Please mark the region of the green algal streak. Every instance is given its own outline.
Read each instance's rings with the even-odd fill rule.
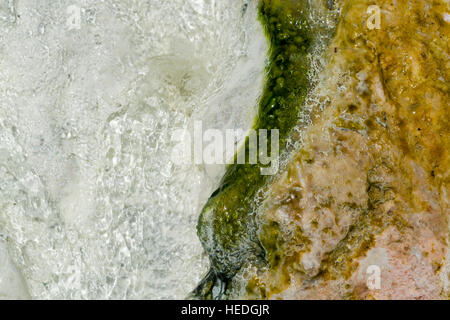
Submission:
[[[194,298],[226,298],[227,284],[246,261],[267,261],[266,244],[260,241],[257,234],[257,222],[254,214],[257,203],[257,194],[271,178],[260,174],[261,164],[233,164],[228,167],[218,190],[213,193],[201,213],[198,225],[198,234],[211,262],[211,269],[208,275],[194,292]],[[286,140],[298,120],[298,116],[310,86],[308,72],[310,64],[307,55],[312,45],[312,34],[307,17],[308,8],[305,0],[262,0],[259,9],[259,16],[270,44],[269,63],[266,68],[266,81],[264,91],[260,101],[258,115],[253,129],[278,129],[280,152],[286,147]],[[248,156],[249,148],[248,139],[239,152],[245,152]]]

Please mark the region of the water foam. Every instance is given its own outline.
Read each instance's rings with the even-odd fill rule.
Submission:
[[[191,126],[194,120],[202,120],[207,128],[250,128],[256,112],[258,95],[262,90],[264,62],[267,45],[257,18],[255,2],[202,0],[99,1],[79,0],[38,1],[3,1],[0,5],[0,186],[0,259],[1,263],[0,297],[81,299],[124,298],[183,298],[192,290],[209,267],[194,228],[199,212],[224,170],[223,166],[209,167],[191,165],[175,166],[170,159],[173,143],[169,136],[175,128]],[[67,10],[71,6],[80,10],[79,28],[69,20],[74,11]]]

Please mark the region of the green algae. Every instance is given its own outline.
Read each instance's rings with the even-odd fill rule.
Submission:
[[[377,237],[389,227],[393,227],[401,233],[412,228],[405,217],[412,211],[425,210],[424,204],[413,195],[413,182],[408,179],[411,173],[402,160],[390,173],[388,168],[383,168],[385,173],[372,174],[381,164],[371,162],[374,166],[367,173],[367,203],[361,204],[350,202],[341,204],[351,210],[357,218],[335,248],[326,254],[320,264],[319,274],[305,277],[302,270],[291,271],[286,269],[297,266],[291,260],[292,251],[287,252],[286,247],[287,240],[281,226],[275,222],[260,221],[260,238],[258,243],[268,268],[258,269],[256,274],[245,283],[248,297],[267,299],[285,289],[293,280],[300,284],[338,279],[346,284],[342,298],[349,299],[361,298],[357,288],[353,288],[348,281],[358,267],[358,260],[374,247]],[[413,140],[407,137],[416,137],[415,129],[423,134],[425,125],[423,121],[417,122],[418,117],[400,113],[391,117],[396,120],[389,123],[384,116],[383,122],[371,114],[364,122],[339,118],[332,124],[337,128],[370,136],[369,147],[374,143],[386,146],[386,150],[378,151],[368,150],[376,162],[387,154],[395,154],[395,150],[389,150],[394,146],[399,148],[400,154],[412,158],[429,170],[432,181],[436,183],[438,164],[445,169],[445,156],[441,147],[434,144],[439,140],[442,146],[446,144],[439,139],[439,130],[431,131],[432,117],[427,118],[430,122],[429,131],[435,133],[435,139],[430,139],[430,143],[420,140],[422,147],[414,149],[420,151],[420,156],[415,155],[411,147]],[[394,80],[385,77],[386,71],[392,72],[393,66],[400,65],[396,60],[401,58],[396,51],[402,42],[395,38],[391,32],[377,34],[378,38],[364,37],[360,31],[352,32],[352,28],[360,28],[359,23],[361,15],[358,10],[353,23],[350,18],[345,33],[337,36],[345,36],[342,50],[359,46],[362,42],[371,44],[366,50],[373,50],[373,43],[380,41],[378,59],[382,83],[390,101],[401,111],[406,107],[395,101],[396,87],[401,87],[398,83],[388,84]],[[227,297],[226,292],[230,290],[229,278],[221,274],[213,263],[212,270],[208,277],[209,284],[201,297],[213,298]],[[368,53],[357,49],[349,55],[353,58],[346,61],[350,73],[356,73],[355,66],[375,62]],[[271,80],[273,85],[272,89],[264,92],[263,98],[281,92],[286,83],[284,79],[272,81],[268,72],[266,91]],[[396,178],[396,183],[376,178],[377,176],[388,177],[393,176],[396,171],[405,179]],[[276,106],[277,101],[261,99],[261,108],[269,101],[269,106]],[[357,103],[348,106],[349,113],[358,113]],[[241,223],[248,224],[252,217],[236,215],[238,219],[242,217]],[[212,293],[217,283],[222,286],[215,292],[225,292],[225,295]],[[235,277],[236,282],[244,277],[245,268],[241,268],[242,273]],[[411,79],[404,79],[404,88],[410,87]],[[234,267],[238,269],[243,259],[236,259]],[[304,154],[305,160],[316,161],[310,155]],[[212,210],[210,217],[221,214],[220,210],[216,211]],[[363,38],[358,42],[347,35]],[[413,97],[417,94],[419,100],[422,93],[410,92]],[[372,99],[368,94],[362,94],[363,99]],[[430,111],[438,108],[431,108],[427,114],[438,114]],[[265,3],[280,4],[279,0]],[[285,35],[280,35],[279,40],[287,39]],[[296,243],[304,243],[299,232],[300,238]],[[389,130],[385,138],[382,130]],[[297,247],[294,254],[302,253]],[[395,132],[394,126],[399,128],[400,133]],[[432,152],[423,153],[423,148],[427,149]],[[256,121],[266,124],[263,119]],[[275,61],[271,59],[270,66]],[[424,99],[423,105],[428,105]],[[422,155],[432,155],[426,158]],[[441,267],[436,263],[436,269]],[[380,60],[380,56],[387,57]],[[278,116],[273,112],[274,118]],[[354,3],[350,2],[349,7]]]
[[[257,220],[254,213],[257,206],[259,193],[269,181],[270,176],[260,174],[261,164],[234,164],[229,166],[218,188],[210,198],[201,213],[197,227],[200,240],[210,258],[211,270],[193,293],[193,297],[204,299],[226,298],[228,283],[245,262],[251,261],[275,264],[277,255],[277,227],[269,225],[264,226],[266,237],[259,238],[258,233]],[[253,127],[255,130],[264,129],[279,129],[279,147],[281,152],[285,149],[287,140],[292,130],[297,123],[300,111],[310,87],[308,74],[310,66],[308,55],[311,51],[314,33],[307,15],[309,9],[306,1],[278,0],[262,0],[259,7],[259,17],[270,45],[269,62],[266,68],[266,80],[264,90],[260,99],[258,116]],[[243,153],[248,160],[249,151],[249,138],[237,153]],[[267,145],[271,146],[269,134]],[[236,153],[235,160],[239,157]]]

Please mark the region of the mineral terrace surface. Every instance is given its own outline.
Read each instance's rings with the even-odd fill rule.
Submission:
[[[204,298],[304,299],[448,299],[450,267],[448,261],[449,221],[449,107],[449,58],[448,37],[450,33],[448,1],[342,0],[334,3],[338,24],[320,59],[310,58],[312,70],[314,61],[322,61],[320,72],[310,72],[309,92],[301,108],[302,123],[291,131],[290,139],[297,142],[295,150],[290,152],[278,175],[263,184],[251,212],[239,213],[234,212],[224,213],[231,206],[208,208],[208,217],[223,224],[212,230],[235,230],[230,240],[224,232],[215,235],[215,240],[206,244],[211,256],[212,266],[211,273],[196,293]],[[295,19],[297,8],[293,1],[262,1],[262,15],[269,10],[281,10],[280,19]],[[254,251],[255,258],[250,260],[248,252],[237,252],[231,244],[224,245],[224,237],[229,241],[247,243],[256,242],[263,252]],[[290,46],[282,47],[285,65],[299,63],[296,53],[286,53]],[[256,239],[240,237],[242,223],[255,234]],[[210,231],[211,225],[201,220],[200,235]],[[268,37],[278,37],[284,26],[281,22]],[[238,207],[244,200],[240,196],[226,200]],[[288,41],[296,36],[294,32],[283,36]],[[214,263],[232,264],[225,267]]]

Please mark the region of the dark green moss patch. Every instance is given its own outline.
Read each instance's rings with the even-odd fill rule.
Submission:
[[[262,0],[259,8],[260,18],[270,43],[269,63],[266,69],[266,81],[264,91],[260,101],[258,114],[253,129],[278,129],[280,153],[285,149],[288,136],[298,120],[298,116],[310,86],[308,72],[310,63],[307,57],[313,42],[313,33],[307,18],[308,9],[305,1],[279,0]],[[276,255],[271,255],[271,246],[276,246],[276,229],[267,231],[268,236],[261,242],[257,234],[257,222],[254,214],[257,204],[257,193],[267,184],[269,177],[260,174],[261,164],[233,164],[228,167],[219,188],[210,198],[200,216],[198,226],[198,233],[203,246],[210,257],[212,274],[225,281],[232,278],[245,262],[251,260],[268,261],[275,265],[277,259]],[[239,152],[244,152],[248,160],[249,145],[248,140]],[[224,296],[216,296],[212,298],[220,298]],[[270,147],[270,134],[268,143]]]

